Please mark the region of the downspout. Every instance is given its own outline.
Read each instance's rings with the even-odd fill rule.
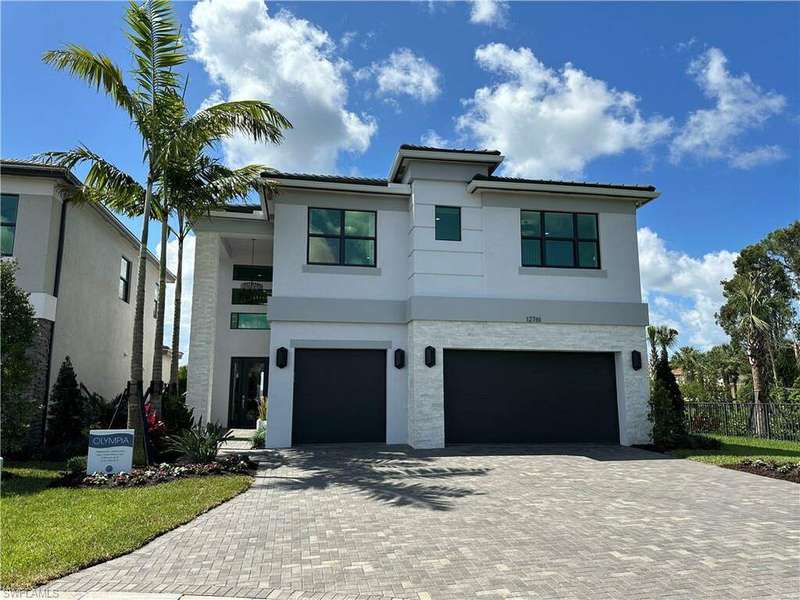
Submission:
[[[53,289],[53,294],[54,298],[58,298],[61,274],[66,223],[67,209],[70,199],[66,197],[62,202],[62,208],[60,216],[59,232]],[[48,412],[49,394],[50,389],[49,385],[55,332],[55,321],[54,319],[48,346],[48,355],[47,359],[45,380],[46,384],[43,403],[41,433],[42,437],[41,443],[43,448],[45,446],[47,417]]]

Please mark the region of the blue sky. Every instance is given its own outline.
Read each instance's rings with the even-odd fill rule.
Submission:
[[[654,183],[664,195],[639,213],[643,286],[654,320],[672,323],[682,332],[681,342],[705,346],[725,340],[712,318],[720,303],[719,279],[729,276],[735,251],[800,217],[798,196],[800,145],[800,5],[793,3],[524,3],[520,2],[274,3],[205,0],[198,5],[183,1],[175,6],[194,56],[187,66],[190,102],[195,108],[208,99],[256,97],[271,101],[297,125],[282,148],[257,147],[236,139],[219,149],[229,163],[262,162],[288,170],[384,176],[399,143],[436,142],[451,146],[496,146],[507,156],[506,175]],[[41,52],[73,41],[109,55],[121,65],[129,65],[122,20],[125,3],[2,2],[2,156],[27,157],[40,151],[66,148],[81,141],[135,175],[142,175],[140,145],[124,116],[94,90],[40,63]]]

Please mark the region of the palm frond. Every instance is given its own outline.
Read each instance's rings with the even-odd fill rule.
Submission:
[[[68,44],[62,49],[45,52],[42,58],[43,62],[60,70],[64,70],[82,79],[99,90],[101,86],[107,95],[112,98],[117,105],[126,110],[129,115],[135,118],[139,117],[141,113],[141,105],[125,84],[121,70],[106,55],[96,54],[78,44]]]

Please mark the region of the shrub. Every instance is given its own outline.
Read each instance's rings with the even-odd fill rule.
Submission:
[[[166,427],[166,435],[172,435],[190,428],[193,423],[193,409],[187,407],[185,401],[184,395],[179,393],[167,394],[162,398],[162,418]]]
[[[60,368],[57,379],[51,392],[46,437],[48,455],[54,458],[74,455],[82,451],[85,441],[85,424],[86,416],[83,397],[70,358],[66,357]]]
[[[266,397],[262,396],[258,404],[258,419],[262,421],[266,421],[267,417],[267,411],[268,401]]]
[[[80,387],[83,394],[84,404],[84,437],[88,438],[88,430],[93,429],[104,429],[113,428],[112,420],[114,417],[114,404],[107,402],[103,396],[97,393],[89,391],[82,383]]]
[[[32,400],[24,397],[24,391],[30,382],[33,370],[26,353],[34,339],[38,326],[34,318],[35,314],[27,293],[16,285],[16,274],[17,266],[14,260],[2,260],[0,264],[0,328],[2,335],[0,342],[0,400],[2,407],[0,414],[0,453],[4,456],[19,454],[25,447],[34,410]]]
[[[680,390],[669,365],[666,355],[662,353],[655,365],[654,374],[651,384],[651,391],[649,419],[653,426],[652,433],[655,446],[664,449],[671,449],[683,446],[687,441],[687,435],[685,419],[685,407]]]
[[[266,430],[263,428],[259,428],[251,438],[251,447],[254,449],[260,449],[265,447],[266,437]]]
[[[215,460],[220,447],[232,434],[219,424],[210,422],[203,425],[202,419],[191,427],[168,438],[168,447],[185,456],[192,462],[208,463]]]
[[[74,456],[66,461],[66,466],[65,471],[71,476],[85,476],[87,469],[87,458],[84,456]]]

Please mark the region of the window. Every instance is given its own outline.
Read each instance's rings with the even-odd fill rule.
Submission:
[[[15,234],[18,208],[18,196],[10,194],[3,194],[0,198],[0,248],[2,256],[12,256],[15,238]]]
[[[154,296],[154,301],[153,318],[157,318],[158,310],[158,305],[159,293],[160,287],[158,282],[155,283]]]
[[[461,209],[457,206],[436,206],[436,240],[448,240],[454,242],[461,242]]]
[[[522,210],[521,215],[522,265],[536,267],[583,268],[600,268],[597,214],[581,213],[551,212]]]
[[[333,209],[309,208],[308,215],[308,238],[307,259],[309,264],[360,266],[374,267],[376,263],[376,212]]]
[[[118,295],[120,299],[126,302],[129,302],[130,279],[130,269],[131,265],[130,261],[123,257],[122,256],[120,264]]]
[[[240,329],[263,330],[270,329],[267,315],[264,313],[249,313],[233,312],[231,315],[231,329]]]
[[[232,304],[237,305],[267,305],[268,299],[272,294],[271,290],[242,288],[232,288]]]
[[[233,280],[240,281],[271,282],[273,277],[273,266],[249,265],[243,265],[235,264],[233,267]]]

